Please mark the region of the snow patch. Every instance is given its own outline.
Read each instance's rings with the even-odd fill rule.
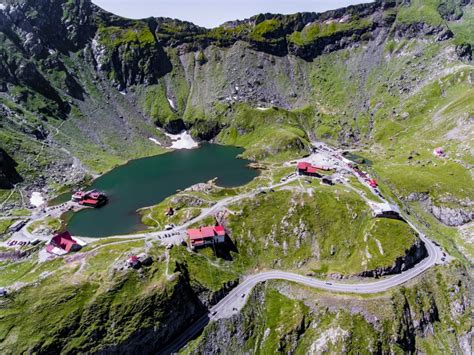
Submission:
[[[31,205],[38,207],[44,204],[46,202],[41,194],[42,193],[37,192],[33,192],[31,197],[30,200]]]
[[[258,107],[255,109],[262,111],[266,111],[271,109],[272,108],[264,107]]]
[[[158,145],[161,146],[161,144],[157,139],[150,137],[149,140]]]
[[[6,9],[6,5],[2,4],[0,4],[0,10],[5,10]]]
[[[168,98],[167,98],[169,103],[172,108],[172,109],[176,110],[176,107],[172,99]]]
[[[120,91],[120,94],[124,96],[128,95],[127,94],[127,92],[125,91]]]
[[[195,141],[194,141],[192,137],[187,131],[184,131],[179,134],[175,135],[173,135],[168,133],[164,133],[172,140],[172,144],[170,148],[175,149],[193,149],[198,147],[200,145]]]

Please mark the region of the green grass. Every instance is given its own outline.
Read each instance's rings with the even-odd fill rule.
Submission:
[[[31,212],[30,210],[24,209],[15,209],[10,212],[11,216],[21,217],[25,217],[30,216]]]
[[[108,47],[114,48],[121,45],[131,44],[150,45],[155,44],[155,39],[152,33],[148,27],[143,23],[137,22],[134,27],[125,28],[112,26],[113,27],[99,27],[99,41]]]
[[[438,7],[442,1],[438,0],[412,0],[409,6],[402,6],[398,13],[397,20],[400,22],[409,24],[413,23],[417,23],[424,22],[430,25],[438,26],[442,24],[443,20],[438,10]]]
[[[462,44],[463,43],[468,43],[474,46],[474,5],[471,5],[464,8],[463,10],[464,14],[461,20],[454,22],[450,22],[448,25],[451,30],[454,34],[456,43]]]
[[[247,150],[241,155],[252,160],[277,161],[283,161],[295,158],[302,155],[308,148],[308,141],[305,133],[301,128],[300,121],[306,121],[311,115],[311,110],[303,110],[289,111],[278,109],[273,109],[266,111],[262,111],[253,109],[246,105],[238,104],[234,109],[232,125],[228,128],[223,130],[217,138],[220,143],[243,147]]]
[[[303,271],[315,271],[322,274],[332,273],[353,274],[372,269],[392,265],[397,257],[405,255],[405,251],[414,243],[416,237],[407,225],[399,221],[372,219],[370,209],[356,194],[337,187],[317,187],[312,197],[300,193],[284,191],[266,194],[230,207],[238,213],[231,217],[229,226],[231,237],[239,252],[235,254],[236,265],[248,268],[279,268]]]
[[[248,340],[253,341],[261,353],[266,354],[289,351],[289,344],[282,340],[291,334],[305,323],[305,317],[310,309],[302,302],[289,299],[273,289],[269,289],[265,295],[263,311],[258,320],[259,334],[265,333],[266,329],[271,330],[266,338],[261,340],[256,337]]]
[[[250,38],[257,41],[268,41],[272,39],[277,38],[281,36],[282,26],[279,20],[275,19],[270,19],[259,23],[255,27],[251,33]]]
[[[143,99],[141,105],[143,108],[145,113],[158,122],[163,125],[171,120],[176,119],[176,115],[168,102],[164,86],[159,84],[160,85],[152,85],[144,89]]]
[[[172,257],[176,259],[176,261],[185,265],[190,277],[192,284],[199,288],[203,287],[211,291],[220,291],[224,285],[239,278],[232,265],[219,258],[215,257],[212,248],[203,249],[200,253],[189,253],[185,248],[180,246],[172,249]]]
[[[43,220],[33,222],[33,223],[28,226],[28,231],[32,233],[40,229],[46,229],[51,231],[54,232],[60,231],[62,227],[62,220],[58,218],[48,217]]]
[[[15,221],[15,219],[0,219],[0,235],[1,235],[7,232],[9,228]]]
[[[314,23],[307,26],[300,32],[294,32],[289,37],[289,41],[298,45],[301,46],[309,45],[315,42],[319,39],[331,36],[338,33],[344,33],[359,30],[369,30],[372,25],[372,21],[368,19],[356,19],[348,22],[338,23],[340,22],[324,23]]]
[[[0,280],[0,287],[8,286],[21,279],[32,270],[35,264],[32,261],[27,262],[11,263],[6,266],[2,267],[0,272],[2,276]]]
[[[473,195],[472,178],[464,166],[473,159],[466,151],[470,146],[465,140],[472,136],[466,125],[465,120],[474,110],[474,92],[471,86],[466,84],[467,79],[472,73],[472,69],[464,68],[426,86],[413,97],[404,102],[400,112],[408,112],[408,118],[393,117],[377,122],[374,134],[375,141],[386,148],[382,151],[378,150],[372,157],[375,169],[379,174],[390,179],[391,183],[399,195],[406,196],[412,192],[428,192],[435,202],[449,204],[449,200],[454,200],[453,205],[457,205],[455,200],[461,200]],[[434,156],[433,151],[437,147],[443,147],[449,158],[438,158]],[[451,138],[446,138],[447,132],[453,132]]]

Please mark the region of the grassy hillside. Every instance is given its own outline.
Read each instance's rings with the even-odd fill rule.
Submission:
[[[469,352],[469,321],[467,315],[457,311],[458,307],[470,306],[468,295],[469,281],[452,269],[432,271],[417,285],[412,284],[395,291],[379,295],[363,297],[339,296],[280,282],[271,282],[254,290],[247,305],[242,312],[230,318],[210,324],[199,338],[188,345],[180,353],[187,354],[208,353],[224,348],[229,351],[248,352],[257,354],[278,353],[293,353],[297,354],[318,353],[399,353],[422,352],[429,354]]]
[[[383,295],[364,297],[328,295],[285,284],[269,284],[256,291],[243,312],[227,322],[213,323],[185,352],[212,352],[212,346],[258,353],[293,352],[387,352],[460,353],[468,344],[471,281],[464,268],[472,265],[472,150],[474,105],[472,49],[473,6],[453,0],[384,1],[321,14],[263,15],[208,30],[181,21],[165,19],[129,20],[108,14],[85,1],[47,0],[0,0],[0,37],[0,150],[7,152],[24,181],[0,192],[0,210],[6,215],[29,215],[28,197],[34,189],[50,197],[130,159],[164,153],[170,142],[164,132],[190,131],[194,138],[245,147],[244,157],[257,160],[267,171],[248,185],[238,189],[214,189],[209,193],[181,193],[141,212],[150,230],[159,230],[169,223],[181,224],[224,197],[279,181],[292,170],[277,164],[307,155],[312,141],[322,140],[365,157],[366,168],[380,179],[384,196],[400,199],[426,233],[462,262],[436,268],[408,285]],[[353,276],[368,270],[388,269],[419,240],[403,221],[372,219],[366,203],[344,187],[323,187],[312,183],[310,192],[303,191],[299,183],[231,205],[224,222],[234,244],[216,250],[209,248],[193,253],[181,246],[169,250],[148,241],[101,240],[70,256],[39,264],[36,249],[25,260],[0,260],[0,287],[8,286],[10,296],[0,299],[0,352],[5,353],[106,352],[157,350],[206,311],[242,274],[259,269],[283,269],[325,277]],[[129,255],[147,252],[156,262],[138,271],[122,267]],[[57,221],[46,220],[32,226],[57,228]],[[178,210],[169,220],[163,214],[170,203]],[[10,216],[1,222],[0,233],[14,220]],[[446,157],[435,157],[433,149],[443,147]],[[13,11],[10,5],[21,3],[23,10]],[[215,222],[211,216],[203,224]],[[0,164],[0,177],[6,174]]]
[[[206,265],[206,273],[201,272],[202,267],[191,255],[180,248],[173,250],[169,256],[165,249],[152,244],[145,244],[143,240],[133,241],[109,240],[86,247],[81,252],[63,259],[38,263],[35,252],[29,259],[16,263],[2,262],[0,287],[14,285],[16,293],[10,288],[12,294],[0,301],[0,350],[6,354],[22,352],[71,352],[96,351],[128,346],[142,347],[142,337],[154,338],[147,345],[147,349],[156,348],[161,343],[168,341],[174,332],[204,311],[203,303],[212,301],[212,292],[219,291],[226,283],[235,279],[235,274],[223,272],[210,265]],[[128,256],[145,252],[154,259],[154,264],[137,271],[126,266]],[[196,296],[207,289],[211,296],[202,295],[202,303]],[[215,278],[209,279],[209,273],[213,273]]]

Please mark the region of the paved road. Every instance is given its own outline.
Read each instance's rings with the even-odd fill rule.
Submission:
[[[116,235],[107,237],[107,239],[112,238],[124,239],[145,238],[159,238],[163,244],[178,244],[185,239],[186,231],[191,225],[195,224],[209,216],[214,214],[227,206],[242,200],[250,198],[260,193],[260,188],[259,188],[240,195],[228,197],[221,200],[209,208],[203,209],[201,214],[185,223],[170,230],[166,231],[147,232],[129,235]],[[265,190],[275,189],[298,179],[298,177],[294,177],[285,181],[265,187]],[[85,240],[90,241],[92,240],[86,237],[80,237]]]
[[[389,289],[403,284],[419,275],[436,264],[442,264],[443,251],[424,235],[410,219],[411,217],[402,213],[403,217],[417,233],[426,246],[429,256],[412,268],[401,273],[378,281],[357,283],[342,283],[325,281],[301,275],[280,271],[270,271],[248,276],[235,288],[206,314],[195,322],[161,353],[169,354],[177,351],[200,332],[209,322],[228,317],[237,312],[244,306],[247,296],[256,284],[271,280],[283,280],[293,282],[310,287],[335,292],[362,294],[373,294],[383,292]],[[187,228],[228,205],[243,199],[250,198],[259,193],[259,189],[240,195],[226,198],[218,202],[213,206],[205,210],[197,217],[170,231],[163,231],[122,236],[114,236],[109,238],[131,239],[136,238],[156,237],[167,243],[176,243],[183,239]],[[341,158],[335,150],[324,145],[323,153],[328,160],[333,160],[339,169],[344,169],[348,171],[352,171],[345,160]],[[268,186],[267,189],[277,188],[285,185],[299,178],[295,177],[284,182]],[[367,200],[363,192],[356,189],[363,199]],[[360,177],[356,176],[361,183],[366,183]],[[371,192],[379,198],[374,190],[370,188]]]
[[[333,292],[361,294],[374,294],[386,291],[392,288],[403,284],[421,274],[434,265],[439,262],[439,254],[435,249],[436,247],[431,242],[427,245],[429,252],[429,256],[413,268],[394,276],[383,279],[379,281],[350,284],[324,281],[302,275],[280,271],[269,271],[249,276],[216,305],[210,311],[195,322],[178,337],[173,343],[168,346],[160,353],[169,354],[176,352],[185,345],[198,334],[209,322],[229,317],[238,312],[243,306],[248,295],[255,286],[260,283],[271,280],[281,280],[293,282],[306,286]]]
[[[263,282],[271,280],[281,280],[293,282],[306,286],[333,292],[361,294],[374,294],[386,291],[394,287],[399,286],[420,275],[433,266],[441,263],[442,251],[422,234],[420,232],[420,237],[426,245],[428,252],[428,257],[423,260],[412,268],[401,273],[378,281],[357,283],[343,283],[324,281],[310,277],[292,273],[280,271],[270,271],[260,273],[246,277],[243,281],[205,315],[200,318],[181,334],[173,343],[168,346],[160,353],[169,354],[176,352],[196,336],[209,322],[229,317],[238,312],[244,306],[247,296],[256,285]],[[410,225],[416,230],[415,226],[411,224]]]
[[[342,283],[319,280],[314,278],[292,273],[280,271],[270,271],[248,276],[235,288],[206,314],[195,322],[172,343],[160,353],[167,354],[174,353],[184,346],[200,332],[209,322],[229,317],[238,312],[245,304],[246,298],[253,288],[259,283],[271,280],[283,280],[297,283],[301,285],[333,292],[361,294],[374,294],[386,291],[394,287],[399,286],[420,275],[428,269],[437,264],[442,264],[443,251],[424,235],[410,219],[408,215],[400,213],[414,231],[418,233],[419,237],[424,243],[428,252],[428,256],[412,268],[401,273],[378,281],[357,283]],[[325,145],[323,151],[327,153],[326,158],[330,160],[336,151]],[[339,167],[351,172],[352,170],[343,159],[337,159]],[[216,209],[223,207],[227,203],[234,202],[229,200],[221,204],[215,205]],[[354,189],[364,200],[368,200],[362,191]],[[380,199],[374,190],[369,187],[371,192]],[[356,176],[361,183],[366,184],[364,180]],[[250,196],[239,196],[239,198],[247,198]],[[197,221],[190,221],[191,225]],[[386,201],[382,196],[382,201]]]

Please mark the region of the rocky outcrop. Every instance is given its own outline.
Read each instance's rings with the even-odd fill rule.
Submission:
[[[468,223],[474,220],[474,211],[471,207],[467,206],[463,207],[453,208],[441,205],[439,206],[435,205],[431,205],[431,213],[440,221],[444,224],[448,226],[460,226]]]
[[[265,297],[265,285],[258,285],[249,296],[247,303],[249,306],[244,308],[244,310],[228,319],[224,319],[211,323],[206,330],[202,338],[195,349],[193,349],[192,354],[220,354],[222,349],[226,349],[228,353],[242,353],[246,347],[246,343],[253,335],[261,330],[260,325],[257,320],[264,311]],[[276,339],[278,349],[282,352],[291,354],[295,351],[301,338],[310,325],[309,321],[303,316],[297,324],[286,332],[280,339]]]
[[[433,325],[435,322],[439,322],[439,316],[436,304],[433,298],[430,298],[428,308],[419,308],[419,314],[416,314],[405,295],[402,305],[399,305],[400,311],[400,317],[396,323],[396,335],[395,342],[407,353],[416,353],[416,336],[425,337],[434,333]]]
[[[147,24],[139,23],[129,27],[119,28],[101,28],[92,43],[92,49],[98,70],[105,73],[118,89],[122,90],[130,86],[139,84],[148,85],[156,84],[158,79],[172,70],[172,66],[162,47],[157,40]]]
[[[371,353],[380,354],[402,352],[408,354],[425,353],[427,349],[424,343],[429,342],[429,350],[437,349],[442,352],[470,354],[469,340],[472,333],[469,324],[469,310],[470,305],[469,292],[471,284],[468,276],[444,270],[436,273],[429,273],[424,276],[426,280],[393,291],[380,297],[374,296],[367,300],[352,298],[346,295],[340,298],[313,292],[298,285],[282,282],[270,282],[255,287],[242,311],[227,319],[222,319],[209,324],[200,337],[192,346],[185,349],[193,354],[219,354],[225,348],[226,353],[269,352],[293,353],[296,349],[302,353],[353,353]],[[269,311],[270,304],[278,305]],[[453,280],[453,284],[444,282]]]
[[[139,316],[144,326],[139,328],[122,343],[113,345],[108,345],[92,348],[94,353],[103,354],[119,353],[124,354],[138,353],[143,354],[155,354],[165,344],[173,339],[179,332],[184,330],[206,312],[205,306],[200,302],[185,276],[180,276],[169,298],[165,299],[161,299],[158,295],[151,295],[136,305],[136,311],[134,315]],[[168,304],[172,300],[173,305]]]
[[[24,181],[18,173],[15,168],[16,168],[17,164],[1,147],[0,150],[0,189],[8,189],[12,188],[14,184]]]
[[[65,53],[83,48],[97,28],[92,20],[93,13],[101,11],[89,1],[45,0],[23,1],[10,1],[0,13],[0,30],[4,31],[11,36],[12,42],[36,58],[46,58],[49,54],[49,49],[58,50]]]
[[[219,122],[211,120],[199,120],[194,123],[192,132],[194,136],[200,140],[206,141],[210,141],[216,137],[220,132],[222,130],[222,126]]]
[[[162,128],[164,128],[166,132],[170,133],[171,134],[178,134],[182,132],[186,129],[186,127],[183,120],[181,119],[177,119],[175,120],[171,120],[166,123]],[[159,121],[158,124],[160,123]]]
[[[473,207],[474,203],[468,199],[464,200],[458,200],[451,197],[447,197],[441,198],[438,202],[434,202],[430,197],[429,193],[426,192],[422,193],[412,193],[407,197],[407,201],[412,202],[421,202],[425,210],[433,214],[439,221],[448,226],[460,226],[468,223],[474,220],[474,211]]]
[[[452,38],[453,34],[445,25],[437,26],[432,25],[422,22],[418,22],[416,23],[397,23],[395,30],[395,37],[399,39],[406,38],[415,38],[421,35],[426,36],[437,36],[438,41],[448,40],[446,39]]]
[[[466,43],[462,44],[460,44],[456,46],[455,51],[459,59],[466,61],[471,61],[473,57],[473,53],[474,51],[471,45],[472,44]]]
[[[400,273],[407,270],[411,268],[429,255],[424,243],[420,240],[418,240],[407,250],[405,255],[397,258],[392,266],[386,267],[382,267],[372,270],[365,271],[360,274],[361,277],[379,277],[387,275],[396,274]]]

